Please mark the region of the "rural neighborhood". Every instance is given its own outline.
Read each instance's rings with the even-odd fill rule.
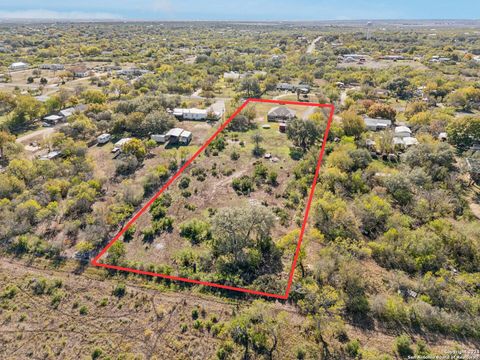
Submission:
[[[0,359],[322,359],[478,359],[480,344],[480,22],[476,20],[420,20],[244,21],[102,20],[0,19]]]

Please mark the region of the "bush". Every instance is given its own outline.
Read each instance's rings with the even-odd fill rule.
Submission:
[[[153,225],[154,232],[157,234],[162,232],[165,231],[171,231],[173,228],[173,220],[172,218],[167,216],[159,220],[154,222]]]
[[[103,351],[99,348],[98,347],[94,349],[91,356],[92,358],[92,360],[96,360],[97,359],[102,355]]]
[[[414,355],[414,351],[411,347],[411,343],[410,338],[406,335],[402,335],[396,338],[396,350],[400,356],[400,357],[405,358],[407,358]]]
[[[353,358],[357,357],[359,355],[360,345],[359,341],[358,340],[354,340],[347,343],[346,347],[346,351],[349,356]]]
[[[211,238],[210,224],[206,222],[197,219],[193,219],[180,225],[180,235],[185,238],[186,238],[193,244],[198,244]]]
[[[132,225],[125,231],[124,236],[124,241],[128,241],[132,239],[136,231],[136,225]]]
[[[185,177],[181,179],[178,186],[179,186],[180,189],[185,189],[189,187],[190,182],[190,178],[186,177]]]
[[[240,158],[240,154],[235,150],[233,150],[230,156],[231,160],[235,161],[239,159]]]
[[[249,176],[245,175],[243,177],[237,178],[232,181],[232,186],[238,195],[249,195],[253,190],[254,192],[254,185],[253,181]]]
[[[88,310],[87,306],[83,305],[79,308],[79,311],[80,315],[86,315],[88,314]]]
[[[113,293],[113,295],[119,298],[123,297],[126,293],[126,287],[124,283],[118,283],[116,287],[114,289],[112,293]]]
[[[192,319],[194,320],[198,319],[199,315],[198,309],[193,309],[192,312]]]
[[[276,186],[278,184],[277,181],[278,175],[275,171],[271,171],[268,175],[267,179],[267,183],[273,186]]]
[[[153,203],[150,209],[150,213],[152,217],[154,220],[158,220],[163,218],[166,216],[167,210],[166,208],[162,206],[158,203],[157,204]]]
[[[147,227],[142,230],[143,240],[143,241],[148,242],[149,242],[153,241],[155,234],[155,232],[153,228],[151,227]]]

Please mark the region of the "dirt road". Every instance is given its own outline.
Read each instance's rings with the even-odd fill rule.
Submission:
[[[306,51],[307,54],[311,54],[315,49],[315,46],[318,41],[323,37],[319,36],[317,38],[312,41],[312,42],[308,47]]]

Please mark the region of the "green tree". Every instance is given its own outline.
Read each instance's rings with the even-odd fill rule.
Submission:
[[[312,121],[300,119],[295,119],[290,122],[287,128],[287,137],[292,141],[294,145],[300,148],[305,152],[312,146],[323,139],[321,137],[321,132],[319,126]]]
[[[342,123],[342,128],[346,136],[353,136],[358,139],[363,132],[365,132],[366,128],[365,123],[362,117],[351,110],[341,113]]]
[[[480,143],[480,116],[467,116],[463,117],[454,119],[456,120],[451,121],[447,128],[447,132],[449,137],[449,141],[456,146],[461,149],[466,149],[476,143]]]
[[[147,153],[146,148],[144,144],[141,140],[137,139],[134,138],[129,141],[123,145],[122,150],[125,154],[130,155],[132,155],[136,157],[138,161],[143,161]]]

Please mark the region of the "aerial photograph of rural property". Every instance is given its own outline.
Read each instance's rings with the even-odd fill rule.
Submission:
[[[309,0],[288,1],[116,0],[71,2],[19,0],[0,4],[0,360],[46,359],[141,360],[384,360],[418,359],[480,360],[480,2],[474,1]]]

